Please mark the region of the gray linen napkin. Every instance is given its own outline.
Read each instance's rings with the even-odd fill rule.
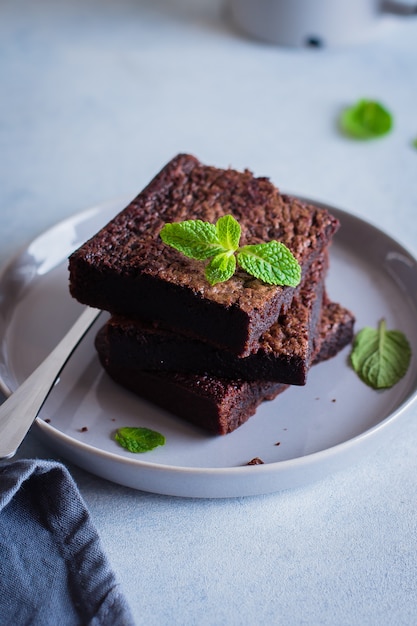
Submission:
[[[103,551],[99,537],[75,483],[66,468],[59,463],[50,461],[22,460],[0,466],[0,624],[19,626],[72,626],[76,625],[101,626],[132,626],[134,622],[127,604]]]

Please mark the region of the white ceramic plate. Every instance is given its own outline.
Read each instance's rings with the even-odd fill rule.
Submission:
[[[264,403],[250,420],[235,432],[223,437],[209,435],[144,401],[114,384],[100,368],[93,345],[94,334],[104,320],[103,315],[71,359],[49,397],[36,423],[40,432],[57,453],[94,474],[133,488],[164,494],[192,497],[232,497],[268,493],[309,483],[351,463],[381,442],[416,396],[417,366],[414,356],[406,377],[390,390],[379,392],[370,389],[359,380],[348,365],[348,347],[335,358],[312,368],[306,387],[293,387],[273,401]],[[130,199],[123,199],[82,213],[58,225],[39,237],[7,266],[0,279],[0,383],[6,392],[13,391],[49,352],[81,311],[81,306],[72,300],[68,292],[67,256],[118,212]],[[382,316],[390,327],[404,331],[415,351],[417,344],[417,262],[397,243],[367,222],[344,212],[328,207],[340,219],[342,226],[333,243],[327,288],[331,297],[355,312],[357,330],[366,325],[376,326]],[[123,450],[111,437],[115,429],[125,425],[150,427],[166,435],[166,445],[140,456]],[[260,457],[265,464],[252,466],[246,465],[253,457]]]

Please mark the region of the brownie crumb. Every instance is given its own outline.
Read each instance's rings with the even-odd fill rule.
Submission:
[[[50,423],[52,421],[48,418],[47,417],[44,421],[47,423]]]
[[[79,432],[86,432],[88,431],[88,427],[85,426],[81,428],[80,427]]]
[[[277,442],[273,445],[278,446],[282,443],[279,441]]]
[[[247,465],[257,465],[264,464],[264,462],[258,457],[256,457],[247,463]]]
[[[334,399],[331,400],[332,403],[335,403],[336,401],[335,397]]]

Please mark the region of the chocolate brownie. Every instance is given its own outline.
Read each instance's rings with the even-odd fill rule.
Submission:
[[[81,302],[117,314],[154,321],[231,351],[237,355],[246,356],[255,348],[259,338],[292,303],[294,288],[266,284],[238,270],[227,282],[210,286],[204,275],[205,263],[189,259],[163,243],[159,235],[164,224],[189,219],[199,219],[213,223],[221,216],[231,213],[239,222],[242,229],[241,245],[252,244],[277,240],[287,245],[299,262],[304,278],[311,264],[328,246],[339,225],[338,221],[325,210],[283,194],[265,177],[256,177],[247,170],[242,172],[202,165],[194,156],[181,154],[170,161],[142,192],[103,229],[71,255],[69,262],[71,294]]]
[[[261,402],[273,399],[288,387],[280,383],[256,381],[251,382],[240,380],[231,381],[207,375],[200,375],[160,372],[138,371],[109,363],[104,367],[113,380],[143,398],[155,403],[160,407],[181,418],[215,434],[223,435],[231,432],[248,420],[255,412]]]
[[[333,357],[344,347],[352,342],[354,331],[355,318],[352,312],[338,303],[330,301],[328,294],[324,292],[322,309],[319,330],[319,334],[317,338],[316,350],[317,356],[313,358],[313,362],[321,362]]]
[[[261,402],[272,399],[289,387],[279,382],[230,380],[207,374],[198,375],[172,372],[153,372],[127,367],[109,358],[108,334],[102,329],[97,336],[96,345],[100,360],[105,370],[114,381],[140,396],[156,404],[164,409],[213,433],[224,435],[233,431],[252,416]],[[320,335],[323,346],[322,352],[319,341],[316,346],[317,352],[313,362],[318,363],[323,359],[330,356],[328,345],[333,354],[342,349],[351,335],[353,323],[352,315],[340,305],[329,304],[331,312],[324,314],[325,324]]]
[[[220,350],[210,345],[171,331],[155,327],[151,324],[118,316],[111,317],[104,328],[107,334],[109,355],[111,362],[138,369],[195,373],[215,373],[217,377],[232,379],[240,378],[247,381],[256,380],[265,380],[297,385],[305,385],[319,325],[324,285],[324,274],[323,265],[327,265],[327,259],[321,258],[314,262],[303,289],[294,298],[290,309],[267,331],[260,338],[257,351],[246,357],[237,357],[227,351]]]

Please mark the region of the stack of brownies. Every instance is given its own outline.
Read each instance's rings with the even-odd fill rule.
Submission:
[[[171,160],[141,193],[105,227],[70,256],[70,293],[80,302],[111,312],[110,319],[97,335],[96,346],[103,367],[116,382],[167,410],[212,432],[223,434],[233,431],[250,417],[262,401],[272,399],[291,385],[304,385],[311,365],[334,355],[352,340],[354,319],[352,314],[339,304],[330,302],[325,289],[325,279],[329,261],[328,248],[339,223],[329,212],[280,193],[267,178],[254,177],[249,171],[240,172],[202,165],[194,156],[181,154]],[[163,242],[159,234],[165,224],[193,219],[214,223],[223,215],[233,215],[242,228],[241,245],[280,241],[289,248],[301,266],[302,278],[298,287],[268,285],[239,269],[228,281],[211,286],[206,279],[204,263],[186,257]]]

